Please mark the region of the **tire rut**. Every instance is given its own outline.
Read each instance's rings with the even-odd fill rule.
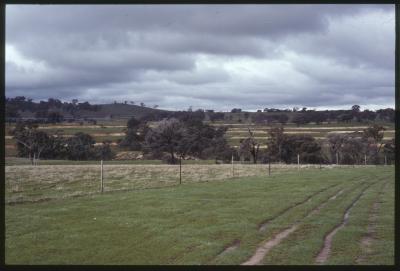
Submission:
[[[380,208],[381,202],[380,200],[388,186],[389,182],[386,182],[382,187],[376,197],[369,214],[367,230],[366,234],[361,238],[360,245],[362,250],[362,254],[357,257],[356,262],[357,264],[361,264],[367,260],[367,256],[372,252],[371,248],[371,244],[376,238],[376,222],[378,218],[378,213]]]
[[[335,184],[330,186],[329,186],[317,191],[300,202],[294,204],[286,208],[273,217],[266,220],[262,223],[260,224],[259,229],[260,232],[264,231],[269,223],[273,221],[275,219],[296,207],[310,201],[312,198],[321,193],[331,188],[338,186],[340,184]],[[218,257],[219,257],[236,249],[240,246],[240,239],[236,239],[224,247],[224,249],[215,256],[214,260]]]
[[[240,265],[259,265],[263,259],[271,249],[280,243],[292,233],[297,230],[300,225],[301,221],[307,218],[316,213],[315,210],[317,209],[321,209],[325,206],[328,201],[334,200],[343,192],[343,188],[342,190],[338,191],[333,195],[331,196],[325,201],[312,210],[302,218],[298,220],[290,227],[276,234],[269,240],[265,242],[260,246],[256,250],[252,257]]]
[[[335,226],[324,238],[324,244],[322,248],[315,259],[315,262],[319,264],[323,264],[328,258],[330,255],[332,243],[333,238],[336,233],[348,223],[350,213],[351,209],[355,206],[358,201],[369,187],[373,185],[375,183],[371,183],[364,188],[346,209],[342,219],[341,223]]]
[[[279,213],[272,217],[266,220],[259,224],[259,232],[261,232],[265,231],[270,223],[271,222],[277,218],[283,215],[287,212],[294,208],[298,207],[298,206],[310,201],[314,197],[323,192],[331,188],[338,186],[340,184],[336,184],[332,185],[317,191],[309,196],[303,200],[290,206],[279,212]]]

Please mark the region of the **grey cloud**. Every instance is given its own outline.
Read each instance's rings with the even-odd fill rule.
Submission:
[[[17,66],[11,58],[6,61],[6,94],[10,96],[23,95],[35,98],[53,96],[68,99],[79,96],[90,101],[137,100],[166,107],[178,109],[187,108],[188,104],[201,106],[214,105],[221,108],[235,106],[259,108],[263,106],[294,105],[302,104],[311,106],[349,104],[356,100],[371,104],[380,97],[389,104],[394,104],[394,20],[394,5],[213,5],[87,6],[12,6],[8,5],[6,11],[6,43],[12,46],[24,57],[36,63],[43,63],[46,69],[30,71]],[[291,73],[277,73],[278,78],[246,77],[237,73],[233,75],[229,65],[233,61],[247,65],[247,59],[258,61],[280,61],[290,63]],[[212,56],[202,68],[197,67],[198,61],[203,55]],[[372,19],[367,24],[356,20],[363,17]],[[273,70],[268,70],[262,72],[275,74]],[[388,16],[388,20],[382,20],[381,16]],[[293,77],[297,73],[305,77]]]

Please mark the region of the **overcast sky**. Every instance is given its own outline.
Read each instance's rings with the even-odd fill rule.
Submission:
[[[246,110],[262,109],[266,107],[289,108],[295,106],[321,109],[348,108],[355,104],[361,105],[361,109],[395,107],[395,5],[359,5],[121,5],[117,6],[51,5],[6,5],[6,97],[12,97],[21,95],[32,98],[36,101],[51,97],[66,101],[76,98],[93,103],[106,103],[127,101],[142,102],[149,106],[156,105],[164,109],[185,109],[189,107],[220,110],[229,110],[236,107]]]

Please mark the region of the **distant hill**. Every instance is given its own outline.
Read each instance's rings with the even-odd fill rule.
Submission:
[[[262,111],[254,112],[246,112],[236,108],[232,109],[231,112],[214,112],[213,110],[179,111],[169,111],[124,103],[102,104],[91,104],[88,102],[82,102],[78,103],[78,99],[71,102],[62,102],[57,99],[50,98],[46,101],[35,102],[22,96],[17,97],[6,99],[6,121],[14,121],[20,119],[33,119],[42,120],[50,122],[59,122],[63,119],[68,121],[72,120],[109,119],[127,119],[131,117],[142,118],[149,120],[159,120],[167,117],[186,118],[188,114],[192,114],[205,121],[222,121],[232,123],[254,123],[259,124],[284,123],[294,123],[301,125],[309,123],[336,122],[348,123],[353,122],[364,123],[377,122],[389,122],[394,123],[394,109],[389,108],[372,111],[368,110],[360,111],[360,106],[354,105],[350,110],[326,110],[322,111],[308,110],[304,107],[301,111],[285,109],[283,110],[271,108],[266,108]]]
[[[75,117],[77,119],[110,119],[114,118],[123,119],[132,117],[140,118],[146,115],[163,112],[167,110],[157,109],[139,106],[138,105],[120,104],[102,104],[100,105],[96,105],[96,110],[78,109],[73,113],[62,108],[52,107],[48,108],[48,112],[58,112],[62,114],[65,119],[70,119]],[[35,118],[36,111],[18,109],[18,113],[21,118]]]
[[[123,104],[103,104],[99,106],[99,111],[84,110],[80,110],[76,112],[76,116],[83,118],[129,118],[133,116],[139,118],[149,114],[161,112],[159,111],[165,111],[165,110],[149,108],[135,105]]]

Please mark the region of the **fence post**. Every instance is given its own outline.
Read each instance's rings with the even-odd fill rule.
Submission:
[[[298,153],[297,155],[297,159],[298,167],[298,171],[300,168],[300,157]]]
[[[367,157],[365,153],[364,158],[364,165],[368,164],[367,163]]]
[[[234,177],[234,157],[232,153],[231,162],[231,169],[232,177]]]
[[[179,184],[183,183],[182,182],[182,157],[180,157],[179,162],[179,169],[180,171]]]
[[[101,193],[103,193],[103,160],[101,160]]]
[[[385,162],[385,166],[387,166],[387,158],[386,154],[384,158]]]
[[[268,159],[268,174],[270,177],[271,173],[271,161],[269,157]]]
[[[339,165],[339,159],[337,151],[336,154],[336,165]]]

